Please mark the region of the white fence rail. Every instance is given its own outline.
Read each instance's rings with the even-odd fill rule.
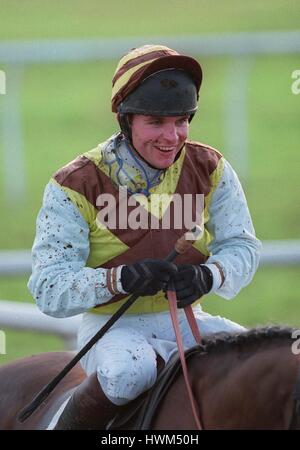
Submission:
[[[37,307],[33,304],[0,300],[0,328],[5,329],[13,329],[25,331],[34,331],[39,333],[56,335],[63,340],[66,348],[72,350],[76,349],[76,336],[78,327],[81,319],[81,314],[73,317],[58,319],[46,315],[39,311]]]
[[[4,41],[0,44],[0,62],[7,64],[15,63],[21,64],[83,61],[119,58],[131,48],[149,43],[166,45],[175,48],[179,51],[208,56],[214,55],[221,56],[227,55],[234,56],[262,54],[299,53],[300,49],[300,30],[292,31],[278,31],[227,33],[218,34],[182,36],[140,36],[128,38],[126,37],[106,39],[58,39],[14,42]]]

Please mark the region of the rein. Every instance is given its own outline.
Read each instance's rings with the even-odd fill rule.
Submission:
[[[177,310],[177,304],[176,293],[171,284],[167,292],[171,317],[175,334],[180,358],[186,386],[193,414],[194,419],[198,430],[202,430],[203,428],[200,420],[199,413],[197,409],[197,405],[192,391],[191,384],[189,378],[185,357],[183,345],[178,319]],[[201,337],[191,305],[184,307],[185,313],[192,332],[195,339],[198,344],[202,343],[201,342]]]

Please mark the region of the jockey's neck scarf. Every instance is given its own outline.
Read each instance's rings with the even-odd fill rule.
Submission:
[[[109,168],[109,175],[113,183],[118,186],[126,186],[130,194],[140,193],[148,197],[151,194],[150,189],[160,183],[164,177],[165,171],[164,169],[156,169],[147,164],[147,162],[138,157],[130,147],[126,139],[119,133],[112,137],[112,138],[104,148],[103,151],[103,161]]]

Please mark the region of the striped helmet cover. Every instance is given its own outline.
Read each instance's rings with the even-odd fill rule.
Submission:
[[[193,58],[189,56],[183,55],[165,46],[159,45],[145,45],[141,47],[133,49],[121,59],[116,69],[112,82],[112,111],[117,113],[117,107],[124,99],[131,92],[145,79],[150,75],[161,70],[172,68],[182,69],[189,73],[195,82],[198,93],[200,88],[202,80],[202,70],[200,64]]]

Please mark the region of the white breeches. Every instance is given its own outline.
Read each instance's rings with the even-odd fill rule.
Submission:
[[[97,370],[98,380],[104,392],[111,401],[118,405],[125,404],[132,400],[151,387],[155,382],[157,374],[156,361],[156,354],[160,355],[163,359],[167,363],[173,353],[177,351],[175,336],[169,312],[138,315],[130,314],[122,316],[113,326],[92,348],[82,359],[81,364],[88,376]],[[194,309],[195,316],[202,336],[219,332],[242,332],[246,329],[231,321],[218,316],[214,316],[203,312],[198,304]],[[83,317],[78,336],[78,344],[81,349],[95,333],[106,323],[110,316],[90,313],[86,313]],[[186,349],[195,345],[195,341],[191,332],[183,310],[178,310],[178,316],[183,342]]]

